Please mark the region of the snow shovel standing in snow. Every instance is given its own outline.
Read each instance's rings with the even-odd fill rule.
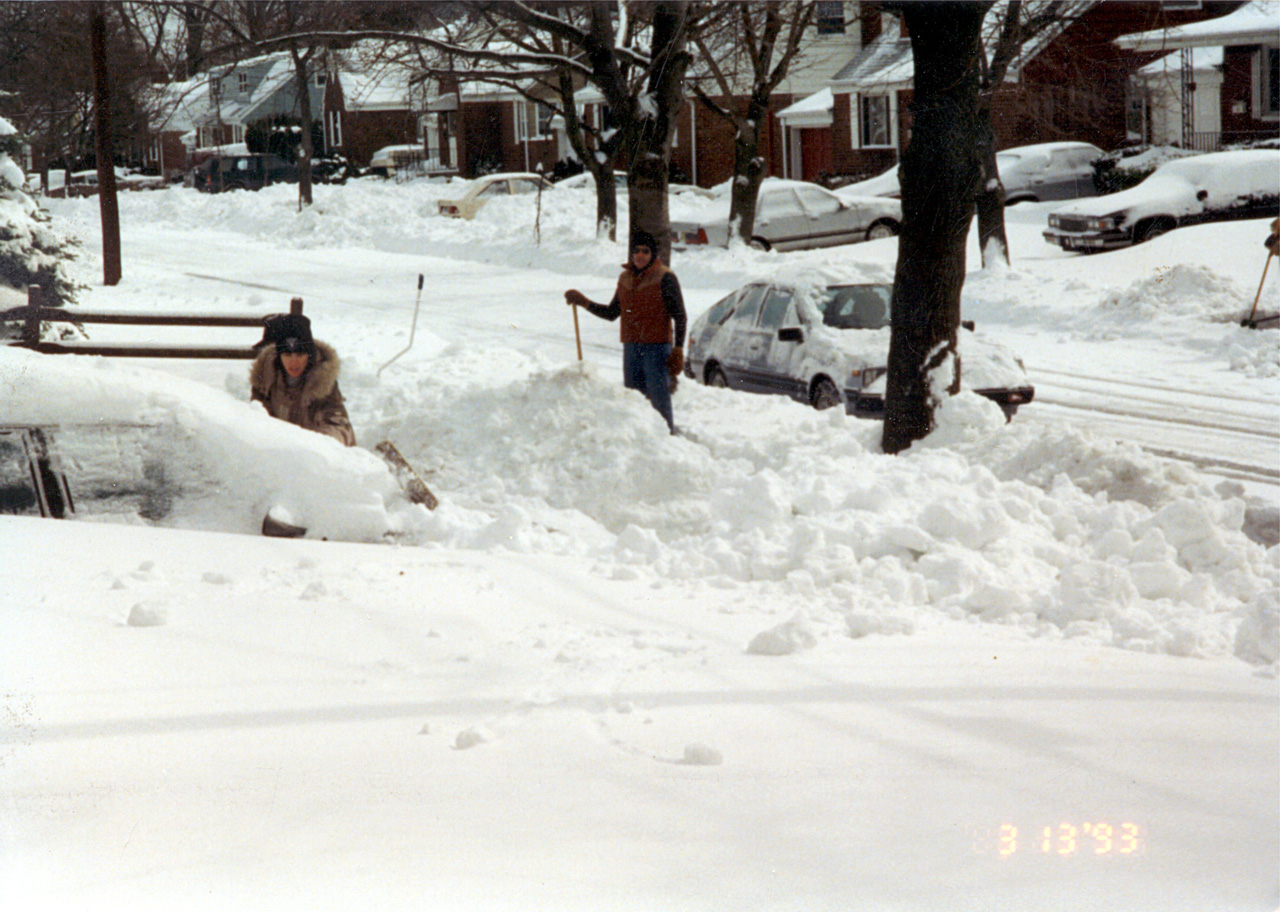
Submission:
[[[1274,325],[1280,325],[1280,314],[1274,314],[1257,318],[1256,313],[1271,260],[1280,254],[1280,217],[1273,222],[1271,229],[1271,234],[1265,243],[1268,253],[1255,301],[1248,317],[1240,322],[1242,327],[1257,329],[1260,324],[1268,323]]]
[[[375,446],[374,450],[388,463],[393,473],[411,501],[423,505],[433,511],[438,505],[438,500],[419,476],[396,446],[389,440],[385,440]],[[384,369],[412,348],[420,305],[424,278],[423,274],[419,274],[413,319],[408,345],[377,370],[378,377]]]

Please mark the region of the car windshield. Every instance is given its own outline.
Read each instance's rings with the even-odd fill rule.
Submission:
[[[890,304],[892,285],[842,285],[828,287],[820,294],[816,303],[823,314],[823,324],[842,329],[880,329],[890,325]]]

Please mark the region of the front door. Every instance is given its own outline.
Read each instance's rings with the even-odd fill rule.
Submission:
[[[833,160],[830,128],[808,128],[800,130],[801,162],[801,180],[815,182],[821,175],[830,173],[833,169]]]

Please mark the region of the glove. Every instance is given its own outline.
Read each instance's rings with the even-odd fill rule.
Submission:
[[[565,292],[565,297],[567,304],[586,307],[591,303],[585,295],[576,289],[571,289]]]
[[[670,377],[674,378],[680,375],[684,366],[684,354],[682,348],[678,347],[674,347],[671,351],[667,363],[668,371]]]

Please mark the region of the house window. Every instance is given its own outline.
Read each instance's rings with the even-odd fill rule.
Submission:
[[[844,2],[817,2],[815,14],[818,35],[836,35],[845,33]]]
[[[249,74],[244,72],[237,72],[237,89],[239,94],[247,94],[249,91]]]
[[[325,87],[327,80],[327,74],[323,73],[316,73],[314,77],[314,85],[317,87]]]
[[[858,112],[857,120],[860,141],[857,145],[861,147],[890,146],[890,98],[884,95],[858,95]]]
[[[330,123],[328,145],[333,148],[342,146],[342,132],[340,111],[330,111]]]
[[[516,101],[515,106],[516,135],[517,141],[533,140],[552,135],[551,121],[555,111],[549,106],[535,101]]]
[[[1262,48],[1260,58],[1262,64],[1261,83],[1259,97],[1261,108],[1261,116],[1265,118],[1275,118],[1280,117],[1280,48]]]

